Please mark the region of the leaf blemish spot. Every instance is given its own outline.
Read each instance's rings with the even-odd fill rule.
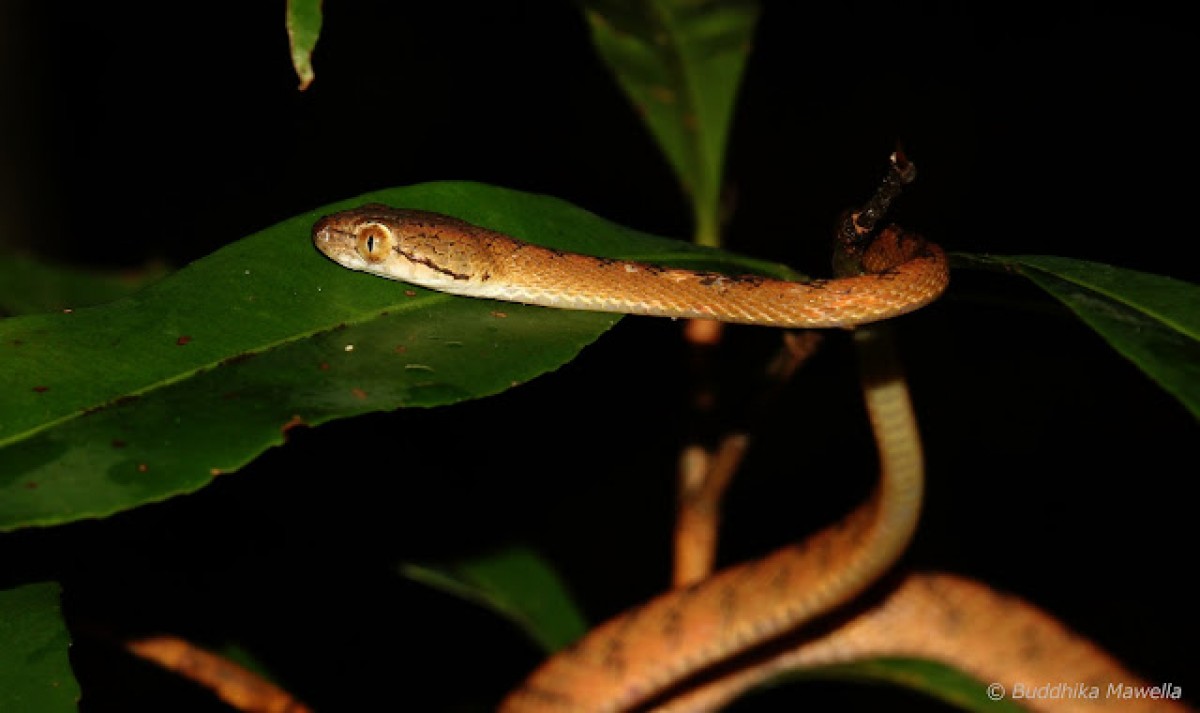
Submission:
[[[148,465],[145,463],[139,463],[137,466],[137,472],[144,473],[148,471]]]
[[[327,371],[331,368],[328,362],[321,362],[318,367],[321,371]]]
[[[124,440],[118,439],[113,439],[111,442],[111,446],[114,448],[123,448],[128,444]]]
[[[38,483],[33,481],[29,481],[24,484],[25,488],[31,490],[39,488]]]
[[[351,389],[351,393],[357,398],[364,401],[367,397],[367,393],[360,388],[355,388]]]
[[[670,89],[663,86],[654,86],[649,89],[649,92],[652,98],[661,103],[666,104],[674,104],[676,100],[676,94]]]
[[[187,335],[181,335],[176,341],[176,345],[182,346],[188,344],[192,339],[192,337]]]
[[[286,439],[288,437],[291,430],[298,427],[306,427],[309,425],[297,414],[295,414],[285,423],[281,427],[281,432]]]
[[[489,314],[495,318],[500,319],[507,318],[508,314],[504,312],[500,311],[493,311]]]
[[[394,348],[394,352],[398,354],[403,354],[407,352],[407,347],[403,345],[398,345]]]
[[[346,352],[352,352],[355,348],[353,344],[346,344],[344,348],[345,353]]]
[[[33,386],[32,390],[37,393],[44,393],[48,391],[50,387],[42,385]]]

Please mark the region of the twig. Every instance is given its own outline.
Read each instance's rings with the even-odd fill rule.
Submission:
[[[246,713],[313,713],[311,709],[274,684],[248,669],[227,659],[175,636],[157,635],[124,642],[126,649],[134,654],[210,689],[227,704]]]
[[[676,587],[686,586],[706,578],[713,570],[720,519],[721,501],[749,446],[749,429],[731,431],[719,439],[717,447],[711,452],[697,444],[688,445],[682,452],[679,467],[679,489],[675,536],[675,552],[673,582]],[[761,412],[774,400],[801,364],[816,352],[822,338],[816,331],[784,332],[783,345],[767,367],[765,384],[753,407],[755,412]],[[708,400],[697,400],[693,403],[710,404]]]

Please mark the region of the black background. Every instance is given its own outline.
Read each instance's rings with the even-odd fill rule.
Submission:
[[[464,555],[503,541],[526,540],[553,559],[593,620],[607,617],[666,586],[674,458],[686,435],[688,381],[678,324],[630,318],[560,371],[499,397],[455,407],[356,419],[309,431],[200,493],[96,522],[0,537],[9,581],[62,579],[86,710],[223,710],[221,704],[115,651],[109,632],[172,631],[211,645],[241,642],[318,710],[453,708],[464,701],[494,702],[540,658],[515,630],[489,615],[397,578],[396,562]],[[560,2],[328,2],[313,88],[300,94],[289,63],[282,3],[45,3],[9,0],[0,14],[0,245],[79,265],[130,268],[158,258],[179,266],[300,211],[377,188],[440,179],[468,179],[555,195],[623,224],[668,236],[689,236],[688,209],[669,169],[592,48],[577,6]],[[815,10],[766,1],[730,139],[728,181],[736,202],[726,246],[822,274],[832,219],[871,190],[898,140],[920,167],[920,178],[898,207],[896,219],[955,251],[1063,254],[1197,280],[1192,254],[1196,153],[1190,101],[1196,32],[1183,18],[1151,5],[853,3]],[[929,492],[923,524],[905,565],[973,575],[1046,607],[1156,681],[1172,680],[1196,701],[1195,538],[1190,526],[1196,423],[1178,403],[1035,289],[1015,278],[958,269],[947,298],[901,322],[901,339],[929,454]],[[754,557],[842,515],[869,491],[874,467],[846,338],[834,334],[770,417],[728,501],[723,562]],[[737,710],[772,710],[824,701],[929,709],[929,701],[898,691],[807,683],[746,700]],[[768,330],[734,329],[721,356],[726,398],[734,406],[777,341]]]

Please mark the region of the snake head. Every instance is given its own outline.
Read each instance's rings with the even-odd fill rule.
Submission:
[[[393,209],[377,204],[369,204],[358,208],[329,215],[319,219],[313,227],[312,238],[315,246],[330,259],[347,268],[360,271],[383,273],[373,267],[386,261],[393,241],[392,230],[388,227]]]
[[[464,239],[470,232],[480,230],[467,223],[443,215],[414,210],[398,209],[378,204],[368,204],[357,208],[325,216],[314,224],[312,238],[315,246],[330,259],[347,268],[443,291],[458,292],[463,285],[488,279],[490,262],[477,240]]]

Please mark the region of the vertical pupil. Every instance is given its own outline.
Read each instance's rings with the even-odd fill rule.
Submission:
[[[375,249],[375,238],[372,234],[367,236],[366,244],[368,253],[373,253]]]

